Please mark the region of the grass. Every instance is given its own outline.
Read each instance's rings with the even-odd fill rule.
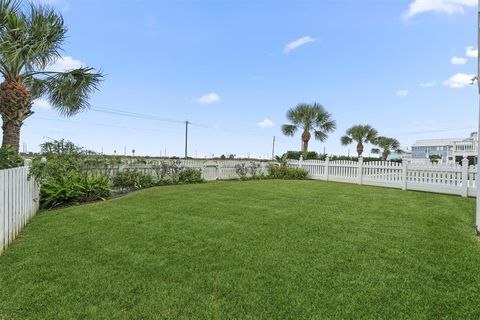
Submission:
[[[153,188],[110,201],[42,213],[33,219],[19,238],[0,259],[0,319],[321,319],[332,318],[355,319],[480,319],[480,242],[473,232],[475,200],[451,196],[345,184],[309,181],[262,181],[257,182],[226,182]]]

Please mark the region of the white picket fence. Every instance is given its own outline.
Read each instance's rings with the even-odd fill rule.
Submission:
[[[236,166],[243,164],[250,166],[254,163],[259,165],[257,172],[257,174],[266,174],[268,170],[268,166],[276,162],[270,161],[238,160],[210,160],[188,159],[167,159],[163,160],[150,160],[149,164],[144,164],[136,162],[124,163],[121,164],[108,166],[104,168],[93,168],[88,171],[96,175],[102,175],[113,176],[118,172],[129,170],[136,170],[149,175],[156,176],[158,175],[159,166],[162,161],[169,163],[177,162],[182,167],[200,169],[202,173],[202,177],[207,181],[220,180],[226,180],[237,179],[240,177],[236,172]]]
[[[377,161],[373,162],[363,162],[362,158],[358,162],[354,161],[331,161],[327,158],[325,161],[315,160],[289,160],[288,164],[293,167],[303,168],[308,172],[311,179],[352,183],[397,188],[405,190],[413,190],[460,195],[464,197],[471,196],[476,196],[476,184],[477,166],[468,166],[468,159],[464,159],[461,164],[417,164],[405,162],[401,163]]]
[[[33,178],[28,179],[29,163],[30,160],[26,160],[25,166],[10,169],[0,170],[0,255],[18,235],[26,224],[37,212],[39,204],[39,189],[38,185]]]

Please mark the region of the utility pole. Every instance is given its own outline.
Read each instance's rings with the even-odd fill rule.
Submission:
[[[187,121],[189,120],[185,121],[185,158],[189,157],[188,156],[188,127],[189,121]]]
[[[275,136],[273,136],[272,147],[272,159],[275,159]]]
[[[477,74],[476,78],[477,82],[479,97],[479,120],[477,134],[477,168],[479,168],[478,164],[480,159],[480,141],[479,137],[480,131],[480,83],[479,79],[480,75],[480,61],[478,56],[477,59]],[[477,188],[476,211],[476,227],[475,227],[477,235],[480,235],[480,186],[477,182]],[[480,43],[480,0],[478,2],[477,28],[477,50],[479,49]],[[477,178],[479,175],[477,172]]]

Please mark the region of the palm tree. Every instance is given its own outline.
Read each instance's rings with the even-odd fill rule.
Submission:
[[[356,150],[357,148],[358,157],[361,157],[364,150],[364,143],[374,143],[377,138],[378,131],[373,128],[369,125],[355,125],[350,128],[346,131],[346,135],[341,137],[341,144],[345,146],[351,144],[354,140],[357,144]]]
[[[374,144],[378,146],[380,148],[373,148],[371,153],[380,154],[381,151],[382,153],[382,160],[386,160],[391,153],[392,151],[399,152],[400,150],[400,144],[398,140],[394,138],[384,137],[386,136],[381,136],[376,139],[376,140]]]
[[[46,98],[53,107],[65,116],[70,116],[89,108],[88,98],[96,90],[103,77],[102,72],[96,72],[93,68],[83,67],[63,72],[51,71],[50,67],[61,58],[60,54],[67,30],[62,17],[51,8],[43,5],[30,4],[27,9],[15,0],[0,0],[0,72],[4,79],[0,86],[0,114],[2,118],[3,139],[2,146],[11,146],[18,152],[21,128],[25,120],[33,114],[32,107],[33,100],[41,97]]]
[[[313,132],[315,139],[324,142],[327,138],[327,133],[335,131],[336,125],[335,121],[331,119],[331,114],[326,111],[323,106],[317,103],[309,104],[302,103],[288,110],[287,115],[287,119],[291,121],[291,124],[284,124],[282,127],[282,132],[288,136],[293,136],[298,130],[302,130],[301,140],[302,142],[302,149],[305,158],[308,151],[308,144],[311,137],[311,132]]]

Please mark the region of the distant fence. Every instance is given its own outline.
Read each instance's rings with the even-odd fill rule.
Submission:
[[[166,159],[164,160],[151,160],[146,164],[136,162],[124,163],[116,165],[110,165],[103,168],[94,168],[89,171],[96,175],[101,175],[114,176],[116,173],[127,170],[135,170],[154,176],[158,176],[161,169],[162,162],[170,164],[175,163],[184,168],[193,168],[201,170],[203,179],[207,181],[238,179],[239,177],[236,171],[236,165],[243,165],[249,166],[255,163],[258,167],[257,174],[267,174],[269,164],[276,163],[272,161],[236,160],[209,160],[187,159]]]
[[[308,172],[310,178],[319,180],[343,182],[397,188],[405,190],[415,190],[459,195],[464,197],[471,196],[476,196],[476,184],[477,166],[469,166],[467,159],[462,160],[462,164],[451,164],[453,165],[428,163],[429,164],[418,164],[405,162],[401,163],[377,161],[371,162],[363,162],[362,158],[358,162],[354,161],[331,161],[327,158],[325,161],[315,160],[288,160],[289,166],[303,168]]]
[[[20,232],[26,224],[36,213],[38,209],[39,188],[33,178],[28,180],[29,160],[26,160],[25,166],[10,169],[0,170],[0,254],[4,251]]]

